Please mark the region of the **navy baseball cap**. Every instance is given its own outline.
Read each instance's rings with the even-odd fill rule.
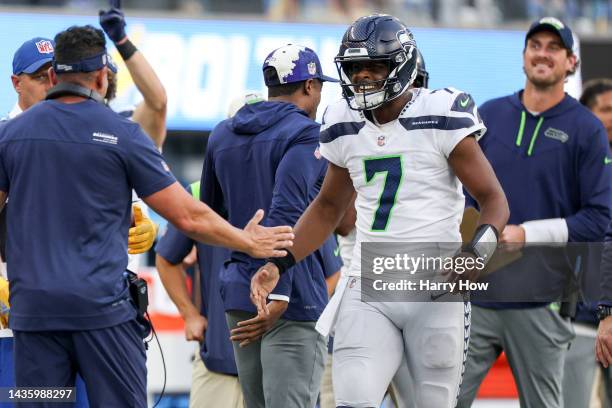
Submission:
[[[571,29],[559,19],[552,17],[544,17],[532,24],[525,37],[525,45],[528,39],[535,33],[543,31],[548,31],[556,34],[560,37],[563,44],[566,49],[573,51],[573,47],[574,43]]]
[[[45,64],[52,62],[54,55],[54,42],[48,38],[37,37],[23,43],[15,53],[13,59],[13,75],[19,75],[22,73],[31,74],[35,72]]]
[[[264,79],[266,86],[274,86],[303,81],[310,79],[316,78],[322,81],[339,82],[337,79],[323,75],[319,58],[313,50],[307,47],[292,44],[288,44],[275,50],[268,55],[263,65]]]

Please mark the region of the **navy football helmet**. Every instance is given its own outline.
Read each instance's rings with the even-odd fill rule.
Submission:
[[[415,79],[412,85],[416,88],[428,88],[428,83],[429,75],[426,67],[424,59],[420,51],[417,48],[417,74]]]
[[[335,62],[340,76],[343,95],[348,101],[351,108],[359,110],[370,110],[378,107],[404,93],[413,82],[417,74],[417,57],[418,53],[413,35],[407,27],[399,20],[393,16],[377,14],[360,18],[351,25],[344,34]],[[385,79],[364,84],[353,84],[350,74],[355,63],[367,61],[383,62],[387,64],[389,74]],[[367,89],[369,86],[374,90],[358,92],[358,89]],[[350,101],[353,96],[356,107]]]

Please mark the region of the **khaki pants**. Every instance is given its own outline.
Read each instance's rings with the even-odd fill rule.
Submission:
[[[192,408],[213,407],[218,408],[244,408],[243,397],[239,382],[238,377],[209,371],[201,359],[198,348],[196,351],[192,369],[192,382],[189,407]]]

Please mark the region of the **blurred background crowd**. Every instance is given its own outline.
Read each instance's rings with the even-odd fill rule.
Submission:
[[[580,34],[604,34],[612,32],[612,0],[370,0],[207,0],[124,0],[124,8],[150,11],[174,11],[178,13],[187,13],[191,15],[216,13],[221,14],[231,13],[259,19],[313,22],[333,22],[342,23],[351,21],[360,16],[375,12],[386,12],[397,16],[409,25],[457,27],[516,27],[544,16],[553,16],[562,18],[572,26],[574,30]],[[59,7],[85,11],[102,7],[106,2],[102,0],[1,0],[0,4],[16,6]]]

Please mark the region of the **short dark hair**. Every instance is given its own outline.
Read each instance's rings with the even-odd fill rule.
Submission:
[[[580,99],[580,103],[586,106],[591,109],[595,106],[597,97],[601,94],[605,93],[612,90],[612,80],[607,78],[598,78],[586,82],[583,87],[583,91]]]
[[[106,42],[103,31],[90,25],[83,26],[72,26],[65,30],[58,33],[55,37],[54,59],[59,63],[74,63],[101,53],[106,50]]]
[[[299,81],[286,84],[275,85],[273,86],[268,86],[268,97],[288,96],[293,94],[302,87],[305,81]],[[276,69],[273,67],[267,67],[263,72],[266,82],[273,82],[275,79],[277,83],[278,82]]]
[[[268,97],[288,96],[294,94],[298,90],[302,88],[305,81],[296,82],[268,87]]]

